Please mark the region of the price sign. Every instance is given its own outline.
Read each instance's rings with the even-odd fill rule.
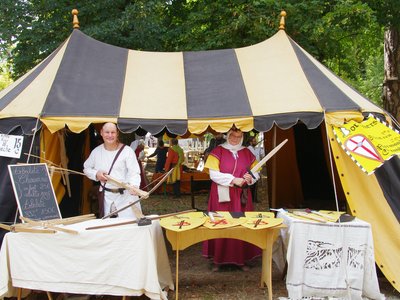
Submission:
[[[23,141],[23,136],[0,134],[0,156],[15,158],[20,158],[22,149]]]

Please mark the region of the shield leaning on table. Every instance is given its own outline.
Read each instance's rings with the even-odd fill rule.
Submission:
[[[192,212],[194,213],[189,213],[176,216],[166,217],[168,218],[162,218],[160,221],[160,225],[164,228],[173,231],[180,232],[193,229],[203,225],[207,218],[200,212]]]
[[[273,227],[279,225],[283,223],[283,219],[281,218],[246,218],[246,222],[241,223],[241,226],[243,226],[250,229],[256,230],[268,228]]]

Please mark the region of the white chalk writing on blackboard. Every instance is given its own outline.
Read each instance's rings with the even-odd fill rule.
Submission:
[[[32,164],[10,165],[8,167],[19,209],[21,215],[36,220],[45,220],[62,218],[61,216],[49,175],[47,165],[42,163],[43,164]]]

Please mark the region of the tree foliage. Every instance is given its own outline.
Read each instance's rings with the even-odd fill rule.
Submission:
[[[239,1],[221,0],[172,0],[168,1],[150,0],[96,0],[76,1],[73,6],[70,1],[16,0],[3,0],[0,12],[0,45],[2,52],[14,45],[13,49],[6,58],[11,67],[13,79],[19,77],[46,57],[68,37],[72,30],[72,21],[71,10],[76,7],[79,11],[79,19],[82,31],[100,41],[126,48],[151,51],[188,51],[244,47],[263,41],[278,31],[280,10],[284,9],[288,12],[286,31],[296,42],[363,93],[377,102],[380,97],[380,89],[383,73],[381,59],[383,55],[383,33],[381,20],[387,7],[384,0],[378,1],[382,5],[376,5],[375,1],[341,0],[326,1],[320,0],[301,1],[297,0],[278,1],[266,0]]]
[[[384,109],[385,109],[400,122],[400,20],[398,16],[400,0],[394,0],[390,1],[384,0],[364,0],[369,6],[375,10],[378,22],[385,29],[384,38],[384,74],[382,100]]]
[[[173,1],[169,7],[170,17],[169,27],[171,30],[168,34],[166,42],[166,46],[171,50],[185,51],[230,48],[234,48],[246,46],[260,42],[272,35],[277,31],[279,23],[279,15],[282,8],[276,4],[276,1],[239,1],[221,0],[219,1],[207,0],[201,1]]]
[[[6,65],[6,62],[0,60],[0,91],[9,85],[12,81],[10,77],[10,74]]]

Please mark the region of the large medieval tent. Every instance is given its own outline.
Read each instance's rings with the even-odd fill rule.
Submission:
[[[270,166],[270,184],[273,195],[272,207],[302,205],[312,197],[325,198],[321,206],[335,204],[334,189],[339,200],[346,201],[352,214],[372,224],[377,264],[395,288],[400,291],[400,225],[400,165],[397,157],[390,159],[372,175],[367,176],[344,152],[334,138],[331,125],[340,125],[349,120],[361,121],[369,112],[389,121],[389,116],[342,81],[298,45],[282,30],[263,42],[245,48],[192,52],[160,53],[129,50],[102,43],[87,36],[75,29],[68,39],[46,59],[24,76],[0,93],[0,133],[25,136],[23,153],[31,151],[50,161],[58,163],[63,159],[69,158],[69,169],[81,170],[82,156],[79,162],[71,160],[72,154],[63,146],[84,157],[85,131],[93,124],[109,121],[116,122],[122,132],[146,131],[156,135],[166,132],[173,135],[202,134],[208,130],[226,132],[233,124],[244,131],[264,132],[270,144],[289,138],[289,143]],[[14,221],[16,206],[6,165],[19,161],[26,162],[26,155],[19,160],[0,157],[2,168],[0,175],[0,221]],[[71,181],[72,191],[81,191],[83,184],[81,177]],[[62,195],[63,186],[59,183],[55,188]],[[312,193],[322,186],[326,188],[317,195]],[[333,165],[329,165],[329,157],[333,157]],[[61,204],[70,199],[65,197]]]

